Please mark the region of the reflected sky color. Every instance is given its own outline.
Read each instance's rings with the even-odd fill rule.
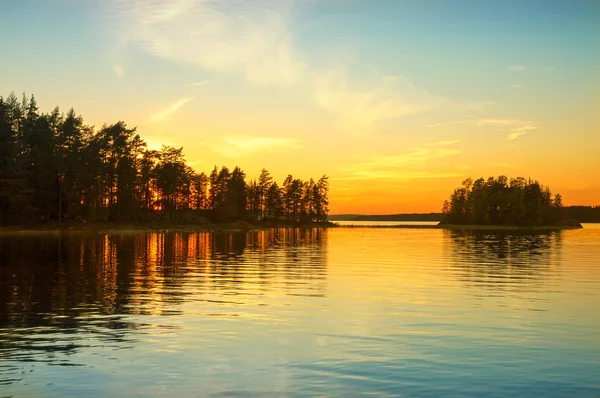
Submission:
[[[184,147],[187,159],[197,170],[208,171],[216,164],[239,165],[253,178],[265,167],[280,181],[289,173],[304,179],[326,173],[331,177],[331,212],[377,213],[439,211],[444,198],[467,176],[510,175],[533,176],[563,195],[565,204],[597,205],[600,189],[598,88],[600,5],[593,1],[519,1],[485,2],[461,0],[431,2],[336,0],[168,0],[164,1],[130,0],[7,0],[0,3],[0,42],[3,52],[2,95],[25,92],[35,94],[43,111],[58,105],[65,111],[72,106],[93,126],[124,120],[137,129],[153,149],[165,144]]]
[[[244,234],[176,234],[74,235],[0,238],[0,382],[4,394],[20,396],[233,396],[346,396],[377,394],[382,396],[533,397],[595,396],[599,393],[600,344],[597,338],[600,271],[598,267],[600,228],[588,224],[584,229],[540,234],[471,233],[436,230],[382,229],[281,230]]]

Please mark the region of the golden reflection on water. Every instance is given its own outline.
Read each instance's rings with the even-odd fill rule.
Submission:
[[[185,289],[185,283],[204,283],[223,288],[233,280],[238,288],[254,289],[254,282],[263,285],[273,279],[289,277],[296,279],[319,277],[320,272],[291,275],[285,272],[275,272],[280,268],[285,269],[284,263],[291,259],[299,263],[300,268],[310,261],[325,265],[325,254],[326,232],[315,229],[304,230],[283,228],[248,234],[173,233],[95,235],[73,234],[57,237],[5,238],[0,244],[3,263],[14,265],[0,269],[3,274],[2,302],[7,310],[2,321],[25,322],[28,318],[20,315],[24,310],[34,316],[40,313],[61,313],[85,303],[99,306],[98,310],[105,314],[127,313],[141,315],[157,315],[174,314],[178,311],[172,304],[181,301],[181,296],[193,293]],[[310,247],[311,254],[304,259],[302,255],[309,252],[302,247]],[[279,288],[279,284],[273,282],[272,287]],[[294,246],[295,250],[281,250]],[[189,280],[191,274],[197,279]]]
[[[425,230],[363,229],[275,229],[263,232],[228,234],[193,233],[36,236],[0,239],[0,353],[8,366],[0,366],[0,384],[16,387],[17,394],[47,395],[46,380],[69,381],[53,391],[60,397],[66,385],[73,388],[72,396],[84,395],[91,384],[149,395],[163,395],[163,382],[184,396],[207,387],[216,394],[252,389],[259,396],[261,386],[270,385],[279,394],[348,396],[358,392],[396,395],[405,390],[410,396],[444,387],[460,396],[482,396],[484,391],[467,389],[484,380],[504,397],[529,386],[529,396],[547,396],[549,392],[596,391],[588,380],[597,368],[599,318],[597,314],[600,228],[530,235]],[[554,375],[560,375],[561,386],[552,385]],[[43,364],[79,367],[61,369]]]

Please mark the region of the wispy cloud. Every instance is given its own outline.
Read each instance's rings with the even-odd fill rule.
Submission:
[[[212,82],[212,80],[205,80],[203,81],[199,81],[193,82],[189,84],[188,83],[188,87],[195,87],[202,86],[208,84]]]
[[[521,124],[524,122],[514,119],[495,119],[489,118],[491,119],[478,119],[474,121],[474,124],[480,126],[509,126]]]
[[[504,131],[509,130],[508,140],[513,140],[523,135],[532,130],[535,130],[539,128],[536,122],[517,119],[487,118],[480,118],[482,119],[452,121],[435,123],[427,125],[427,127],[433,128],[456,124],[470,124],[476,126],[487,127],[499,129]],[[454,143],[454,141],[446,141],[450,143]],[[446,142],[445,140],[440,142]]]
[[[209,144],[214,151],[232,158],[266,152],[271,153],[277,153],[286,152],[299,149],[303,147],[303,143],[298,139],[290,137],[272,137],[250,136],[228,136]]]
[[[510,140],[514,140],[523,135],[528,133],[529,131],[538,129],[538,127],[533,125],[526,125],[512,129],[512,132],[509,134],[508,139]]]
[[[123,67],[119,64],[115,64],[117,63],[113,64],[113,71],[117,76],[122,77],[125,75],[125,72]]]
[[[507,135],[509,140],[514,140],[532,130],[536,130],[539,128],[535,122],[531,121],[526,121],[515,119],[479,119],[475,124],[479,126],[500,126],[503,130],[507,129],[511,132]]]
[[[441,172],[417,171],[381,171],[364,170],[355,172],[352,176],[344,176],[332,178],[332,180],[365,180],[380,179],[401,180],[420,179],[443,178],[459,177],[461,174],[457,173]]]
[[[352,80],[347,78],[344,70],[332,70],[317,79],[315,89],[315,100],[318,105],[337,116],[339,127],[344,130],[352,132],[364,133],[369,131],[371,127],[379,123],[396,119],[415,114],[437,110],[453,105],[451,101],[431,93],[426,90],[415,85],[407,78],[399,76],[377,76],[369,80],[363,81]]]
[[[439,172],[429,170],[433,160],[458,155],[462,153],[460,150],[447,148],[443,145],[420,148],[414,148],[404,153],[395,155],[381,156],[370,156],[357,163],[341,167],[339,170],[340,176],[335,179],[344,180],[379,179],[400,179],[453,177],[458,175],[455,173],[444,171]]]
[[[525,84],[521,83],[517,84],[510,85],[510,88],[521,88],[525,86]]]
[[[527,121],[516,119],[480,119],[475,121],[475,125],[480,126],[486,126],[499,127],[503,130],[509,129],[508,140],[514,140],[532,130],[536,130],[539,128],[535,122],[531,121]]]
[[[520,136],[526,134],[526,132],[512,132],[514,133],[510,133],[508,137],[509,140],[514,140],[518,138]]]
[[[194,97],[186,97],[180,99],[176,102],[169,106],[165,109],[154,114],[149,118],[149,122],[159,122],[167,118],[175,113],[182,107],[186,104],[194,99]]]
[[[487,118],[479,118],[481,119],[463,120],[451,121],[429,124],[425,127],[433,128],[457,124],[472,124],[478,126],[510,126],[526,124],[531,122],[526,122],[516,119]]]
[[[510,71],[523,72],[531,71],[532,70],[530,67],[523,65],[512,65],[514,66],[509,66],[508,68]]]
[[[116,27],[122,41],[135,43],[151,54],[162,57],[196,65],[213,70],[236,70],[244,74],[249,82],[261,84],[275,84],[284,85],[296,82],[303,73],[305,66],[292,47],[292,36],[289,27],[289,17],[295,0],[167,0],[161,1],[139,0],[112,0]]]
[[[426,127],[433,128],[441,127],[450,125],[461,124],[470,124],[474,123],[474,120],[454,120],[456,121],[437,122],[426,125]]]
[[[427,146],[448,146],[453,145],[460,142],[461,141],[455,140],[446,140],[444,141],[440,141],[424,144]]]

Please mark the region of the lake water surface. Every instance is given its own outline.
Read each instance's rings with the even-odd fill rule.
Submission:
[[[439,224],[438,220],[434,222],[430,221],[335,221],[335,223],[341,226],[393,226],[400,225],[421,226],[419,225],[428,226],[433,226]]]
[[[89,397],[118,396],[262,396],[285,397],[321,396],[490,397],[600,397],[600,226],[586,224],[584,229],[532,235],[482,232],[474,233],[427,229],[348,229],[310,230],[282,229],[250,234],[83,234],[0,237],[0,396]]]

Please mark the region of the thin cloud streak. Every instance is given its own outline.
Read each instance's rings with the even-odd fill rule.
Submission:
[[[434,178],[453,177],[458,175],[456,173],[440,172],[434,172],[420,169],[429,168],[432,160],[458,155],[462,153],[460,150],[447,148],[443,146],[431,146],[422,148],[414,148],[404,153],[396,155],[380,156],[372,156],[359,163],[344,166],[339,169],[341,175],[335,179],[346,180],[356,180],[373,178],[382,179],[401,179],[424,178]]]
[[[195,87],[202,86],[208,84],[212,82],[212,80],[203,80],[205,81],[200,81],[194,82],[189,84],[188,87]]]
[[[445,126],[459,124],[471,124],[475,122],[474,120],[458,120],[456,121],[438,122],[426,125],[426,127],[431,128],[433,128]]]
[[[529,131],[533,130],[537,130],[538,128],[537,126],[529,125],[524,125],[526,126],[519,127],[512,130],[512,133],[509,134],[508,139],[510,140],[514,140],[523,135],[527,134]]]
[[[444,141],[440,141],[424,144],[427,146],[446,146],[453,145],[460,142],[459,140],[448,140]]]
[[[207,143],[214,151],[227,157],[234,158],[242,156],[254,155],[258,153],[282,153],[300,149],[304,146],[300,140],[290,137],[275,137],[253,136],[226,136],[216,142]]]
[[[433,128],[457,124],[471,124],[477,126],[496,127],[511,128],[511,131],[524,131],[537,129],[536,123],[529,121],[525,121],[517,119],[484,118],[481,119],[452,121],[435,123],[427,125],[426,127]]]
[[[510,140],[514,140],[523,135],[527,133],[525,132],[516,132],[509,134],[508,139]]]
[[[479,119],[474,122],[475,125],[482,126],[509,126],[524,123],[520,121],[513,119]]]
[[[452,173],[418,172],[406,172],[398,171],[400,172],[386,171],[378,172],[366,171],[358,172],[352,176],[329,178],[333,181],[345,181],[364,180],[381,179],[398,180],[421,179],[446,178],[454,178],[462,175],[458,173]]]
[[[186,104],[194,99],[194,97],[186,97],[182,98],[162,111],[154,114],[149,118],[149,122],[153,123],[154,122],[159,122],[167,118],[175,113],[182,107]]]
[[[372,127],[382,122],[398,119],[407,116],[441,109],[452,106],[453,102],[414,85],[409,79],[399,76],[378,76],[366,81],[348,80],[345,70],[338,69],[329,71],[316,80],[315,89],[315,101],[319,106],[337,116],[339,128],[349,132],[361,134],[368,133]]]

